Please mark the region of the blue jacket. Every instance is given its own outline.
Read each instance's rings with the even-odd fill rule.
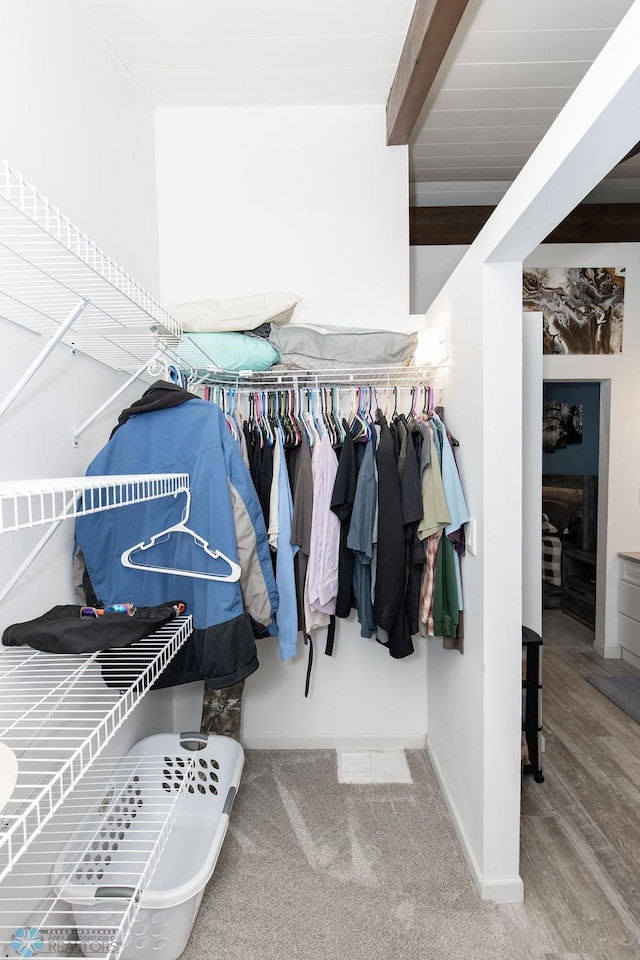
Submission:
[[[128,601],[147,607],[177,597],[185,601],[194,621],[194,635],[165,671],[158,686],[204,679],[212,689],[233,685],[258,668],[254,636],[276,631],[273,622],[279,604],[263,515],[248,471],[219,406],[194,397],[172,384],[159,382],[149,389],[139,402],[119,417],[121,424],[88,468],[87,475],[142,474],[188,472],[190,479],[191,505],[186,525],[241,568],[240,581],[206,580],[125,567],[121,562],[122,553],[181,520],[188,498],[182,494],[77,518],[76,541],[97,600],[103,604]],[[227,575],[230,567],[223,559],[212,560],[189,534],[173,533],[146,552],[140,551],[131,558],[140,564]],[[154,401],[145,405],[146,396]]]

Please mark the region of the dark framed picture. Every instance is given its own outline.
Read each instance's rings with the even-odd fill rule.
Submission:
[[[581,444],[583,431],[583,404],[572,404],[555,401],[548,401],[544,403],[543,420],[543,453],[552,453],[571,444]]]

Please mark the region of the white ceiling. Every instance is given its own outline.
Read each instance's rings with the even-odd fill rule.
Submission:
[[[415,0],[224,0],[77,0],[127,69],[155,104],[162,107],[259,105],[386,104]],[[634,0],[470,0],[414,132],[410,149],[412,194],[423,202],[479,202],[475,195],[503,195]],[[627,191],[640,174],[640,155],[613,171]]]
[[[414,185],[431,182],[512,182],[634,1],[630,0],[470,0],[414,131],[411,147],[411,179]],[[627,177],[640,175],[640,156],[616,169],[615,176]]]
[[[191,106],[385,104],[389,93],[413,9],[413,0],[220,0],[78,0],[141,87],[159,107]]]

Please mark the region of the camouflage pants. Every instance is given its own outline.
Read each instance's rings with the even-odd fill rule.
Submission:
[[[244,683],[244,679],[238,683],[222,689],[208,690],[205,685],[201,726],[201,732],[227,736],[239,741],[240,737],[242,697]]]

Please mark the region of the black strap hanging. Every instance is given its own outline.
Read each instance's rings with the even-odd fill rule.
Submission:
[[[330,620],[328,628],[325,651],[325,655],[332,656],[335,641],[336,621],[336,617],[333,613],[330,617]]]
[[[313,643],[311,635],[305,632],[304,637],[305,645],[309,645],[308,663],[305,684],[305,698],[308,698],[309,692],[311,674],[313,663]]]

